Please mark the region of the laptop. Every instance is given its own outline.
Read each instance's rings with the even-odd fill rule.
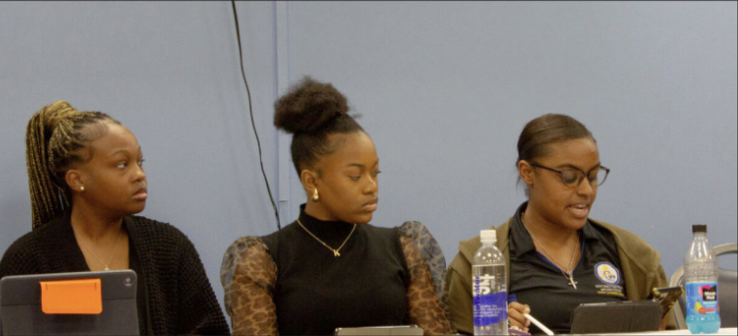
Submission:
[[[571,334],[597,334],[608,333],[637,332],[658,331],[662,318],[662,309],[660,303],[648,300],[642,301],[630,301],[598,303],[582,304],[575,308],[572,314]]]
[[[138,315],[136,301],[137,279],[136,273],[131,270],[117,270],[114,271],[62,273],[31,275],[9,276],[0,279],[0,334],[6,335],[139,335]]]
[[[424,334],[424,330],[416,325],[403,325],[401,326],[385,326],[363,327],[336,328],[334,332],[334,336],[343,336],[366,335],[386,335],[421,336]]]

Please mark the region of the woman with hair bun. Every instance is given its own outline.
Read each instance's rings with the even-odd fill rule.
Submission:
[[[241,237],[226,250],[221,271],[221,279],[225,292],[225,307],[231,317],[233,334],[269,335],[282,334],[333,334],[336,328],[417,324],[428,334],[447,334],[451,332],[440,293],[445,272],[445,261],[436,242],[424,226],[417,222],[407,222],[396,228],[381,228],[369,224],[378,203],[378,186],[379,162],[373,141],[349,113],[346,98],[330,84],[321,83],[307,77],[293,87],[275,103],[274,123],[277,128],[293,134],[291,153],[295,168],[307,195],[307,203],[302,205],[297,220],[279,231],[264,237]]]
[[[32,231],[18,239],[8,248],[0,262],[0,276],[133,269],[137,275],[137,300],[139,331],[141,335],[166,334],[229,334],[229,329],[196,250],[186,236],[172,225],[134,215],[144,210],[147,197],[147,180],[143,168],[143,154],[136,138],[130,130],[102,112],[78,111],[63,100],[45,107],[33,115],[28,124],[26,136],[26,155],[31,199]]]
[[[507,222],[495,228],[498,239],[496,245],[504,254],[507,262],[508,318],[511,326],[536,334],[543,333],[521,314],[529,313],[557,334],[570,332],[572,311],[581,303],[646,300],[651,294],[652,288],[669,286],[665,274],[660,264],[660,254],[638,236],[614,225],[589,218],[589,214],[597,195],[598,189],[605,181],[610,171],[601,164],[597,143],[588,129],[572,117],[559,114],[547,114],[530,121],[522,130],[517,144],[518,158],[516,163],[520,180],[525,183],[528,198]],[[471,262],[476,251],[481,245],[479,236],[459,243],[459,252],[449,266],[447,288],[452,324],[461,333],[470,334],[474,332],[471,280]],[[662,322],[662,327],[674,328],[673,316],[670,312]]]

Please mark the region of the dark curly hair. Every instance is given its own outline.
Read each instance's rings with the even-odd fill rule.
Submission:
[[[516,163],[522,160],[529,161],[548,155],[549,149],[547,145],[572,139],[589,138],[594,139],[590,131],[581,123],[575,119],[567,115],[559,114],[547,114],[532,120],[526,124],[520,135],[517,146],[518,152],[518,158]]]
[[[349,108],[345,97],[329,83],[321,83],[307,76],[289,88],[288,92],[278,99],[275,103],[274,125],[279,129],[293,134],[291,146],[291,157],[298,175],[303,169],[312,168],[319,157],[333,153],[340,147],[341,141],[329,141],[329,135],[337,133],[346,134],[364,131],[352,116],[348,114]]]
[[[530,162],[548,155],[550,151],[549,145],[564,141],[585,138],[591,138],[596,144],[596,141],[591,133],[582,123],[567,115],[559,114],[546,114],[532,120],[526,124],[519,137],[517,146],[518,154],[516,164],[523,160]],[[526,196],[529,196],[529,190],[526,186],[525,191]],[[518,175],[518,184],[523,180]]]

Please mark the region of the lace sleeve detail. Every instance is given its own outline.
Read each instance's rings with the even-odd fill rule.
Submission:
[[[442,290],[446,272],[445,265],[445,259],[440,248],[435,240],[423,224],[416,222],[406,222],[399,228],[400,234],[400,240],[410,274],[410,283],[407,294],[409,315],[412,322],[423,328],[426,335],[451,334],[452,332],[448,318],[449,314],[445,302],[439,294]]]
[[[232,244],[225,252],[222,264],[220,277],[225,293],[224,301],[226,309],[232,321],[232,331],[234,335],[278,335],[278,329],[276,311],[273,296],[277,275],[276,265],[269,254],[268,249],[259,237],[242,237]]]

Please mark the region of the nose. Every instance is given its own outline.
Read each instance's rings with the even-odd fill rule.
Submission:
[[[590,182],[588,178],[583,178],[583,180],[577,189],[577,193],[581,195],[586,195],[590,196],[596,193],[596,186],[593,186]]]
[[[137,164],[135,167],[136,171],[135,172],[135,182],[139,182],[147,180],[146,179],[146,175],[144,170],[142,166]]]
[[[366,186],[365,189],[365,193],[368,194],[376,194],[378,191],[378,180],[376,176],[369,176],[371,177],[367,179],[369,181]]]

